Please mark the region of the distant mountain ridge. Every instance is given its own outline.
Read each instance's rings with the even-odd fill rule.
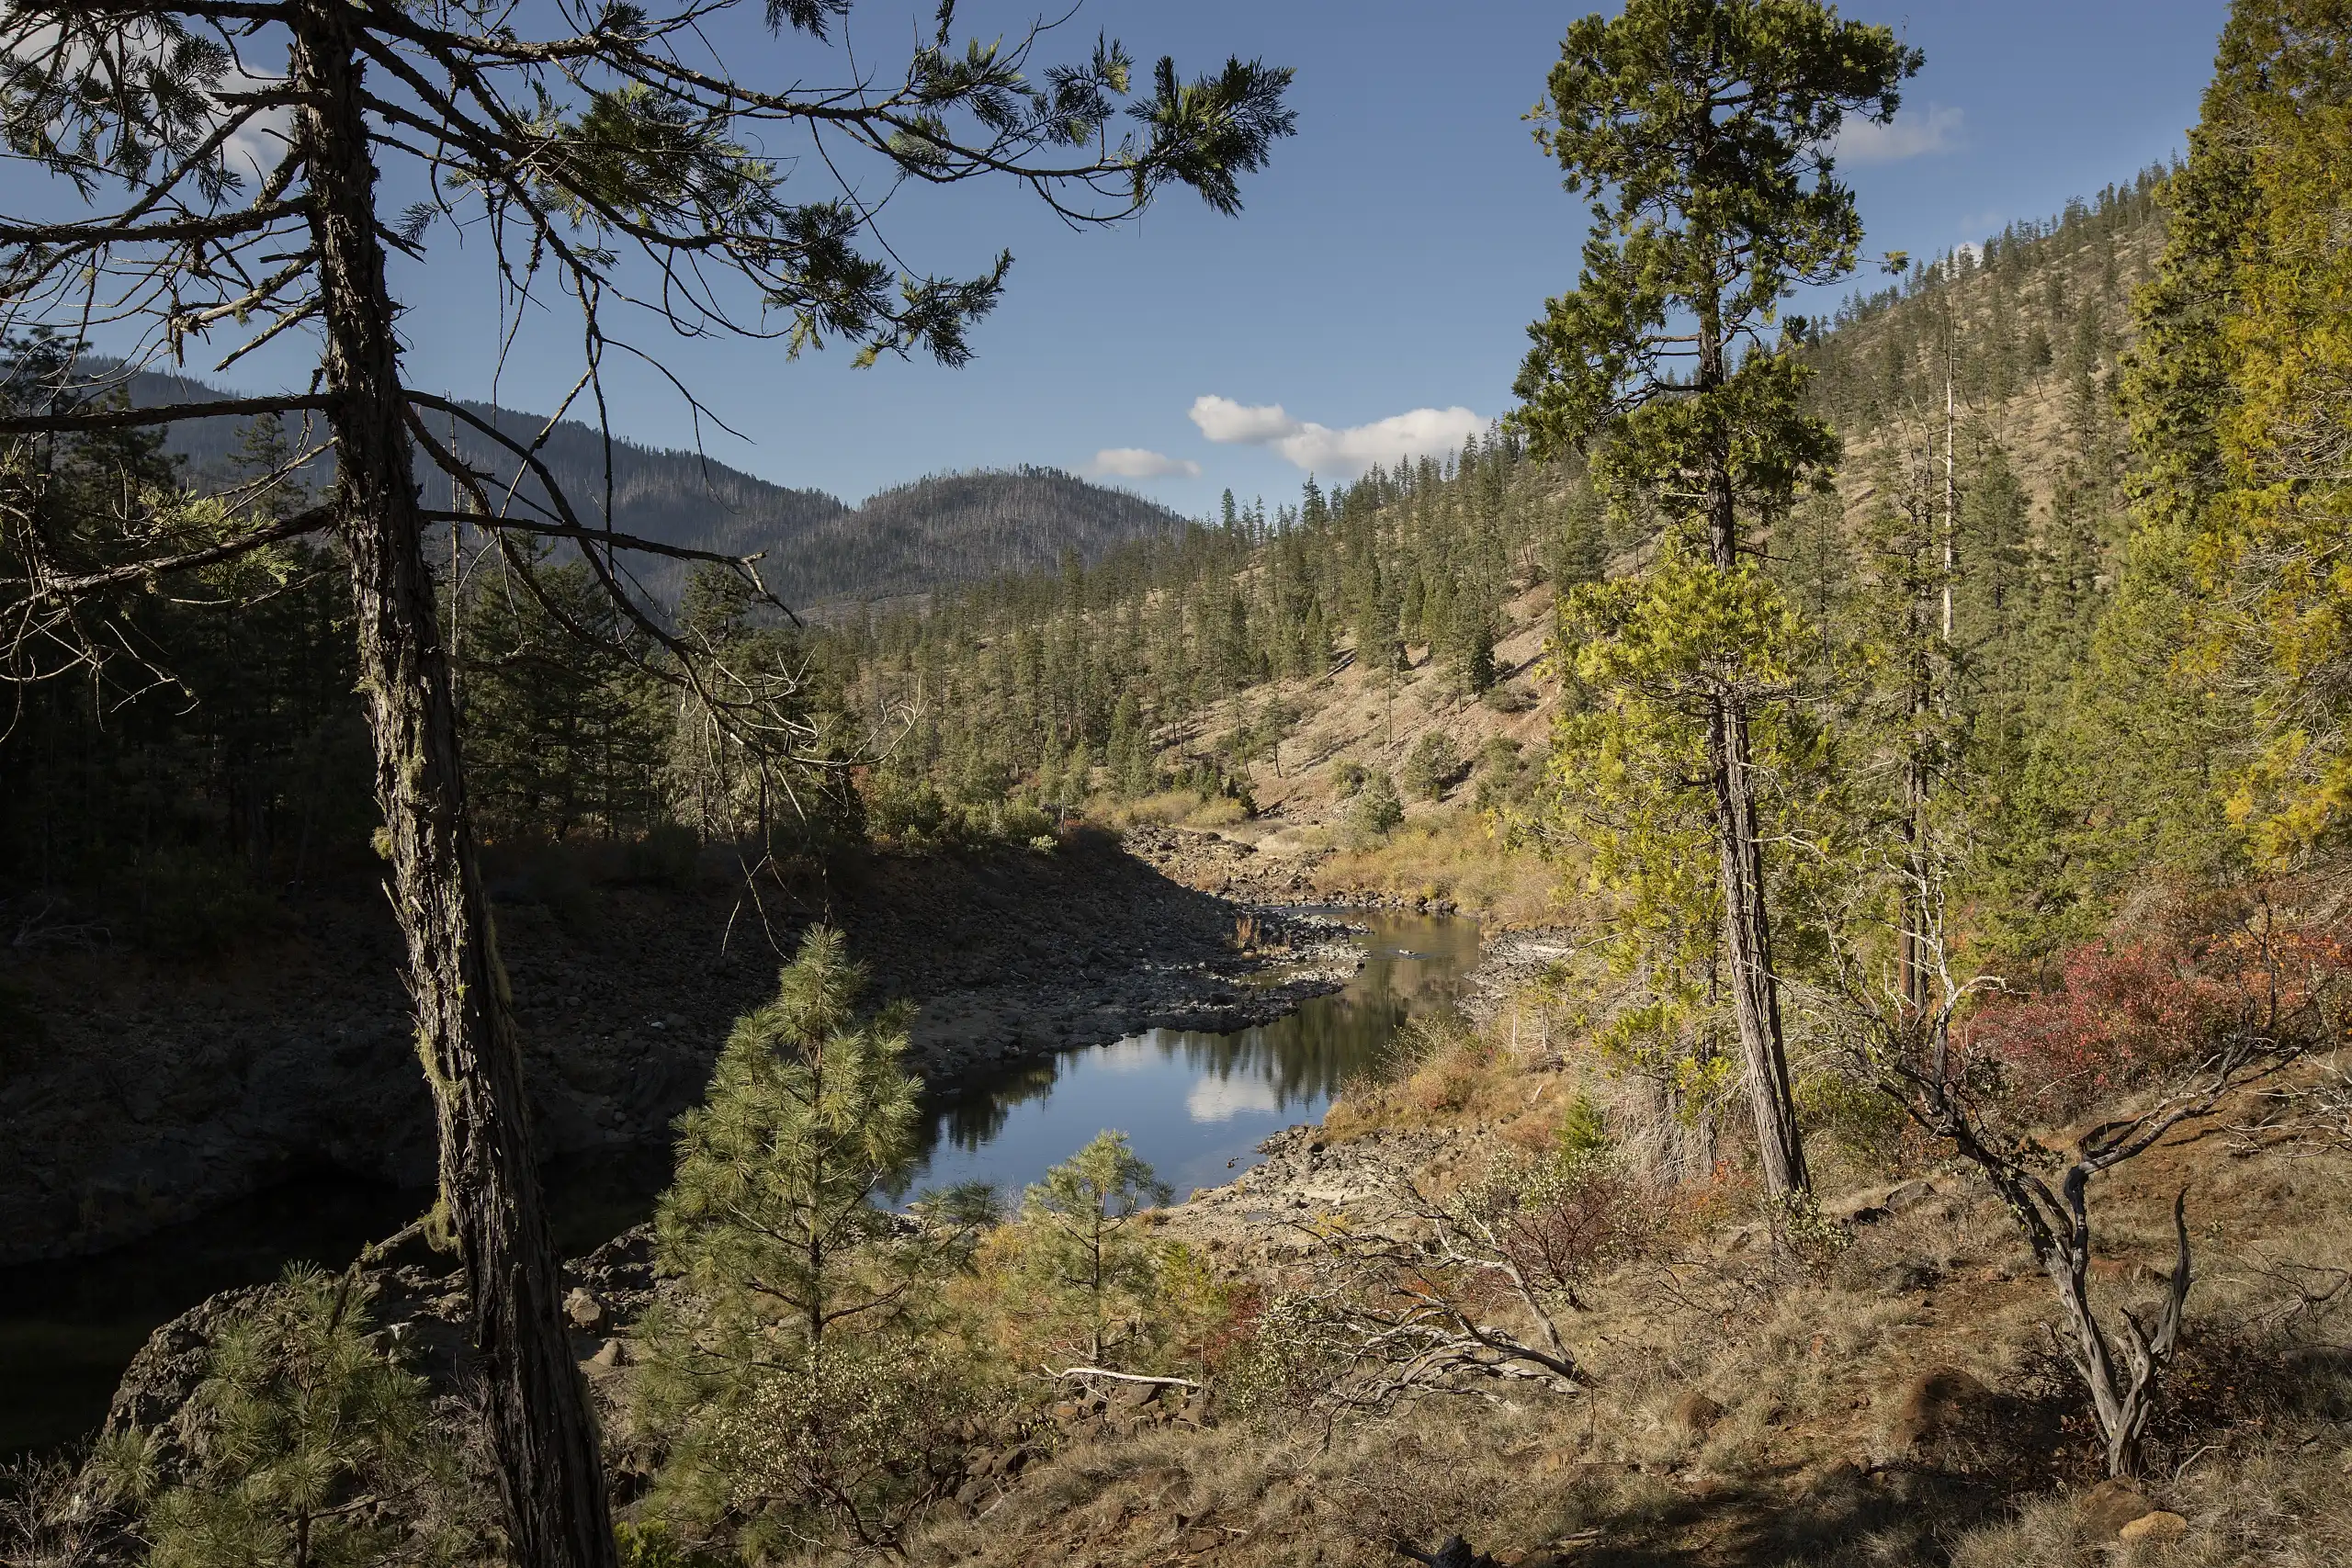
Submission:
[[[617,531],[664,543],[742,555],[763,550],[763,572],[771,588],[796,608],[920,595],[938,587],[1049,566],[1071,551],[1091,563],[1123,543],[1185,527],[1182,515],[1141,495],[1099,485],[1058,469],[1033,466],[932,475],[881,491],[855,508],[824,491],[785,487],[689,451],[650,447],[616,435],[610,443],[612,525]],[[557,423],[539,457],[583,520],[600,518],[605,497],[605,439],[594,426],[569,418]],[[222,416],[174,425],[167,442],[198,480],[218,482],[230,473],[244,421]],[[150,371],[130,378],[131,400],[142,407],[229,396],[192,378]],[[450,440],[469,464],[503,476],[514,473],[513,457],[479,433],[443,416],[429,421],[436,439]],[[656,599],[673,600],[687,573],[684,562],[641,556],[632,563],[640,585]],[[526,444],[546,425],[545,416],[465,400],[461,407]],[[420,467],[429,506],[450,504],[448,480]]]

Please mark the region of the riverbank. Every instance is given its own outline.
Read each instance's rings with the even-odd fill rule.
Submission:
[[[1236,1007],[1297,1007],[1280,1020],[1206,1034],[1158,1026],[1099,1051],[1077,1053],[933,1100],[937,1143],[909,1188],[979,1179],[1012,1195],[1103,1125],[1119,1126],[1179,1189],[1221,1179],[1288,1108],[1317,1111],[1350,1077],[1381,1054],[1407,1013],[1449,1004],[1478,949],[1478,928],[1467,923],[1374,917],[1368,931],[1315,912],[1257,911],[1254,959],[1281,961],[1281,974],[1257,976]],[[70,1348],[105,1380],[95,1387],[28,1367],[17,1368],[11,1397],[50,1402],[49,1443],[95,1424],[113,1394],[117,1422],[151,1424],[192,1388],[215,1323],[275,1269],[245,1258],[240,1271],[207,1273],[211,1283],[143,1319],[109,1357],[96,1341]],[[594,1379],[627,1360],[627,1331],[653,1287],[639,1224],[668,1170],[664,1160],[634,1190],[639,1201],[627,1205],[579,1190],[583,1180],[610,1182],[611,1160],[570,1161],[550,1169],[548,1197],[570,1247],[588,1253],[566,1265],[566,1291],[587,1291],[576,1348]],[[438,1387],[454,1387],[464,1365],[464,1301],[449,1261],[413,1246],[371,1275],[379,1325],[415,1353]],[[338,1263],[363,1240],[387,1232],[411,1212],[352,1212],[356,1229],[345,1244],[288,1253]],[[1351,977],[1334,993],[1296,1001],[1300,988],[1345,971]],[[148,1243],[96,1261],[107,1268],[155,1251]],[[0,1363],[14,1359],[7,1317],[0,1314]],[[19,1326],[62,1331],[55,1310]],[[157,1258],[158,1269],[186,1269],[191,1260]],[[40,1271],[44,1290],[63,1279],[52,1267]],[[582,1226],[599,1213],[610,1216],[602,1229]],[[1271,933],[1293,933],[1287,951]]]
[[[1181,885],[1097,832],[1079,831],[1046,853],[1026,847],[911,858],[868,854],[840,857],[820,874],[749,880],[712,857],[687,887],[510,885],[497,907],[540,1149],[550,1157],[654,1145],[700,1092],[732,1020],[764,998],[802,930],[821,919],[842,925],[878,996],[918,1002],[910,1065],[935,1089],[1018,1062],[1165,1026],[1223,1032],[1266,1021],[1343,983],[1358,958],[1333,922],[1260,909]],[[413,1056],[396,936],[379,894],[365,885],[316,895],[289,915],[288,930],[203,964],[125,951],[50,952],[13,961],[9,977],[40,1025],[42,1049],[0,1082],[0,1120],[13,1134],[0,1157],[0,1263],[98,1252],[298,1177],[324,1172],[408,1187],[431,1179],[433,1122]]]

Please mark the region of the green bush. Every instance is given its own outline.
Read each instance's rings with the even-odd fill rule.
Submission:
[[[923,1332],[939,1280],[956,1269],[977,1213],[954,1216],[912,1234],[875,1201],[911,1160],[922,1114],[916,1081],[904,1071],[906,1009],[859,1011],[864,977],[836,931],[811,930],[769,1004],[741,1018],[727,1042],[705,1104],[681,1119],[676,1180],[661,1199],[656,1220],[656,1256],[686,1282],[687,1294],[642,1320],[639,1422],[668,1442],[654,1506],[703,1538],[731,1536],[753,1561],[786,1555],[836,1535],[868,1551],[895,1551],[901,1530],[961,1474],[961,1420],[978,1407],[979,1387],[952,1342]],[[643,1545],[639,1562],[668,1562]]]
[[[1440,729],[1425,732],[1413,748],[1401,772],[1401,783],[1417,797],[1430,801],[1440,800],[1465,769],[1453,738]]]
[[[454,1562],[475,1554],[481,1521],[471,1517],[456,1449],[433,1424],[425,1384],[377,1348],[356,1283],[295,1264],[278,1285],[222,1331],[211,1346],[205,1377],[166,1441],[159,1432],[134,1429],[109,1438],[94,1458],[98,1472],[138,1514],[152,1568],[335,1568]]]
[[[1369,771],[1363,762],[1352,758],[1340,760],[1333,768],[1333,777],[1336,795],[1340,798],[1351,798],[1360,792],[1370,775]]]
[[[1384,838],[1403,823],[1405,815],[1402,803],[1393,782],[1385,771],[1374,771],[1369,773],[1349,814],[1349,826],[1357,836],[1367,840]]]
[[[948,819],[948,806],[938,788],[926,779],[888,770],[872,775],[865,789],[866,819],[876,838],[914,849],[942,842]]]

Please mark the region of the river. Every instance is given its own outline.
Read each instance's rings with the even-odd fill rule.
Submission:
[[[1384,1054],[1406,1020],[1450,1006],[1478,950],[1477,926],[1465,919],[1340,910],[1362,933],[1366,963],[1342,991],[1313,998],[1282,1020],[1226,1035],[1163,1029],[1045,1059],[934,1099],[924,1156],[900,1194],[971,1179],[993,1183],[1010,1198],[1103,1129],[1120,1129],[1178,1196],[1231,1180],[1271,1132],[1320,1116],[1346,1078]],[[423,1208],[425,1194],[322,1176],[267,1191],[99,1256],[0,1268],[0,1455],[70,1443],[98,1423],[124,1366],[155,1327],[220,1290],[267,1280],[296,1258],[340,1268],[368,1240],[395,1229]],[[595,1154],[555,1162],[544,1173],[560,1248],[572,1257],[645,1218],[669,1171],[668,1151],[651,1147],[633,1155]]]

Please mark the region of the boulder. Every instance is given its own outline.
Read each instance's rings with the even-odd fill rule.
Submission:
[[[1981,1381],[1960,1368],[1941,1367],[1922,1373],[1906,1384],[1899,1403],[1891,1438],[1897,1449],[1913,1449],[1984,1429],[1995,1413],[1996,1396]]]
[[[2183,1515],[2165,1510],[2153,1510],[2123,1525],[2117,1533],[2125,1541],[2169,1542],[2178,1540],[2188,1532],[2188,1522]]]
[[[1880,1206],[1891,1213],[1901,1214],[1932,1201],[1938,1194],[1932,1183],[1923,1179],[1914,1179],[1900,1183],[1890,1190],[1881,1201]]]
[[[2077,1515],[2092,1536],[2103,1538],[2118,1536],[2127,1526],[2154,1512],[2154,1506],[2137,1483],[2127,1479],[2112,1478],[2101,1481],[2086,1493],[2077,1506]]]
[[[1702,1392],[1695,1389],[1687,1392],[1678,1399],[1671,1412],[1671,1420],[1676,1427],[1693,1436],[1704,1437],[1725,1415],[1725,1407]]]
[[[575,1288],[565,1300],[564,1310],[567,1317],[573,1326],[584,1332],[594,1332],[605,1326],[607,1314],[602,1303],[584,1288]]]

